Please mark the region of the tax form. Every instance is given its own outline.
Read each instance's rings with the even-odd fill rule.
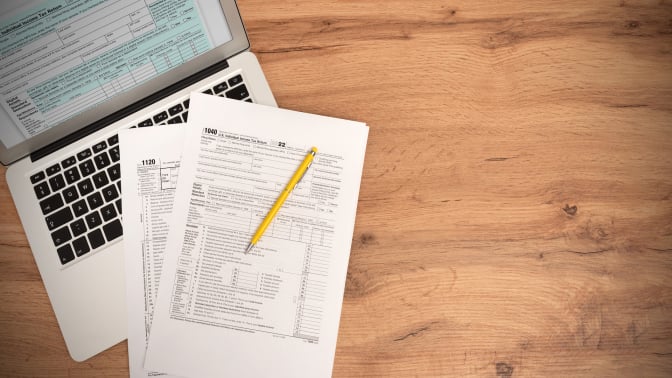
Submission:
[[[15,122],[23,138],[28,138],[44,131],[60,122],[134,87],[211,49],[217,42],[208,32],[198,2],[194,0],[172,0],[150,1],[122,0],[111,1],[95,0],[88,1],[52,0],[26,9],[11,16],[3,15],[0,26],[0,105]],[[228,41],[231,37],[229,32],[218,38]]]
[[[186,129],[185,125],[164,125],[166,126],[124,130],[119,133],[121,153],[121,170],[122,176],[124,244],[126,271],[129,369],[131,378],[155,377],[158,373],[144,370],[143,366],[166,244],[180,164],[183,142]],[[160,143],[148,143],[148,141],[160,141]]]
[[[192,94],[189,118],[162,273],[145,362],[145,369],[185,376],[211,377],[234,376],[327,377],[331,374],[368,130],[365,124],[268,107],[199,94]],[[292,193],[253,251],[246,255],[245,250],[256,228],[311,146],[319,149],[312,166]]]

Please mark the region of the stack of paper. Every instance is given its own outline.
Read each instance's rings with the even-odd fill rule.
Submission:
[[[163,374],[186,377],[263,376],[286,377],[325,377],[331,374],[368,130],[364,124],[274,108],[200,94],[192,94],[188,124],[122,131],[120,138],[129,325],[129,362],[132,377],[148,377]],[[319,149],[316,159],[251,253],[244,252],[255,230],[312,145]]]

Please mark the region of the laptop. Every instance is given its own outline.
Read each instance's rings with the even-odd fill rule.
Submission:
[[[127,335],[119,159],[118,130],[135,127],[161,127],[165,124],[185,122],[188,118],[189,94],[194,91],[273,106],[277,106],[257,60],[249,50],[249,43],[235,0],[84,0],[12,1],[0,4],[0,161],[8,166],[6,179],[70,355],[77,361],[82,361],[124,340]]]

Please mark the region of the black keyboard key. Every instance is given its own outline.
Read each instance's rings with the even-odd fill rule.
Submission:
[[[44,215],[48,214],[64,205],[61,195],[57,193],[52,196],[47,198],[40,202],[40,206]]]
[[[154,123],[153,122],[151,119],[147,119],[141,122],[136,126],[140,127],[146,127],[153,126]]]
[[[114,204],[111,203],[103,207],[100,211],[102,215],[104,221],[109,221],[117,216],[117,213],[115,209]]]
[[[122,215],[122,200],[120,197],[116,202],[115,200],[115,204],[120,215],[121,213]]]
[[[177,104],[168,109],[168,113],[172,116],[173,116],[183,111],[183,107],[182,104]]]
[[[69,207],[66,207],[46,217],[45,218],[47,225],[49,230],[53,230],[73,220],[72,212]]]
[[[115,134],[115,135],[107,139],[108,144],[111,146],[115,145],[117,144],[119,140],[118,135]]]
[[[62,168],[65,169],[76,164],[77,159],[73,156],[70,157],[62,161],[61,164]]]
[[[66,203],[70,203],[79,198],[79,196],[75,187],[76,186],[71,186],[63,190],[62,194],[64,199]]]
[[[236,75],[228,80],[229,85],[232,87],[233,87],[241,83],[243,80],[241,75]]]
[[[87,178],[77,184],[79,191],[82,196],[84,196],[92,192],[94,189],[93,185],[90,179]]]
[[[84,233],[87,229],[85,223],[83,219],[79,219],[70,224],[70,228],[74,237],[76,237]]]
[[[63,265],[73,260],[75,257],[71,247],[68,243],[62,247],[58,248],[57,251],[60,260]]]
[[[214,93],[217,94],[227,89],[228,89],[228,84],[227,86],[226,82],[223,82],[218,84],[213,87]]]
[[[153,119],[155,123],[159,123],[164,121],[168,119],[168,115],[167,112],[164,111],[154,116]]]
[[[94,153],[97,153],[102,151],[107,148],[107,145],[105,141],[101,141],[101,142],[95,144],[92,148]]]
[[[111,181],[115,181],[120,178],[120,164],[115,164],[107,169],[107,172]]]
[[[117,185],[119,192],[120,194],[121,192],[121,181],[117,181]]]
[[[68,184],[72,184],[77,181],[81,178],[78,169],[75,167],[71,167],[73,168],[67,169],[64,173],[65,179]]]
[[[72,208],[75,215],[75,217],[79,217],[87,213],[88,212],[88,208],[86,204],[86,200],[82,199],[83,200],[78,201],[72,205]]]
[[[87,148],[88,149],[84,150],[77,154],[77,157],[79,161],[81,161],[87,158],[92,156],[92,154],[91,150]]]
[[[91,229],[95,228],[101,224],[102,224],[102,220],[100,215],[99,215],[98,211],[94,211],[94,212],[87,214],[85,218],[88,228]]]
[[[108,153],[102,152],[104,153],[99,154],[94,157],[94,161],[96,166],[98,170],[100,170],[110,165],[110,160],[107,154]]]
[[[247,90],[246,86],[244,84],[226,92],[226,97],[232,99],[241,100],[247,97],[249,97],[249,93]]]
[[[116,147],[111,148],[109,152],[112,160],[114,162],[116,162],[120,160],[119,146],[114,146]]]
[[[185,109],[189,109],[190,101],[190,99],[186,99],[183,103]]]
[[[123,231],[121,222],[117,219],[103,226],[103,230],[108,241],[111,241],[123,235]]]
[[[75,254],[79,257],[89,252],[90,250],[86,237],[82,237],[73,241],[72,244]]]
[[[213,93],[214,92],[210,89],[208,89],[202,92],[205,94],[212,95]]]
[[[52,177],[48,180],[51,188],[53,192],[55,192],[65,187],[65,181],[62,175],[58,174],[57,176]]]
[[[103,200],[100,194],[101,193],[96,192],[87,197],[87,201],[89,206],[91,210],[93,210],[103,205]]]
[[[70,233],[69,228],[66,226],[53,232],[51,235],[53,241],[55,246],[59,246],[64,243],[70,240],[72,237]]]
[[[106,202],[110,202],[119,197],[119,195],[117,189],[114,184],[113,184],[103,189],[103,198],[104,196]]]
[[[61,168],[59,164],[54,164],[56,165],[51,166],[46,169],[46,172],[48,176],[51,176],[55,174],[61,170]]]
[[[44,179],[45,177],[45,173],[41,171],[30,176],[31,183],[35,184],[36,183]]]
[[[182,122],[182,120],[180,116],[179,115],[177,116],[172,118],[167,121],[168,124],[177,124]]]
[[[102,171],[92,176],[92,178],[96,188],[100,188],[105,185],[106,185],[110,182],[109,181],[105,172],[106,171]]]
[[[188,117],[188,112],[184,112],[182,115],[183,120],[186,124]]]
[[[45,181],[34,186],[34,190],[37,197],[37,199],[39,199],[43,198],[51,193],[49,189],[49,187],[46,181]]]
[[[92,249],[95,249],[101,246],[105,243],[105,240],[102,233],[100,229],[96,229],[87,235]]]
[[[93,162],[90,160],[88,160],[84,162],[80,164],[79,163],[79,168],[83,177],[89,176],[95,172],[95,168]]]

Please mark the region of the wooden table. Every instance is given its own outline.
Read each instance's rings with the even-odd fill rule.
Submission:
[[[669,0],[537,1],[285,1],[239,0],[239,6],[255,51],[281,107],[362,121],[371,126],[335,359],[334,376],[670,376],[672,372],[672,4]],[[4,180],[0,195],[0,376],[127,376],[127,348],[124,342],[81,364],[70,360]]]

